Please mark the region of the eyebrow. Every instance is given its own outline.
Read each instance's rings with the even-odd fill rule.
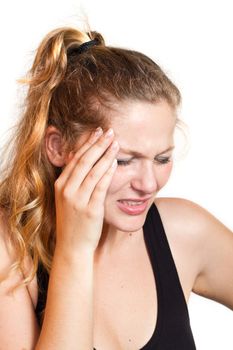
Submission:
[[[122,148],[121,149],[120,147],[119,152],[122,152],[132,155],[132,156],[142,158],[147,156],[139,152],[133,150]],[[167,152],[175,148],[175,146],[170,146],[170,147],[163,151],[156,155],[158,156]]]

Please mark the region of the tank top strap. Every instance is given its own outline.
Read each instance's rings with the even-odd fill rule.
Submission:
[[[160,214],[154,202],[149,210],[147,217],[143,227],[144,231],[144,237],[146,245],[151,262],[154,274],[156,277],[157,296],[159,305],[157,306],[161,307],[163,316],[164,322],[170,322],[174,319],[177,324],[177,319],[181,320],[181,315],[184,321],[189,321],[189,314],[187,305],[174,260],[164,228]]]
[[[49,278],[49,276],[47,272],[43,266],[42,263],[39,263],[37,271],[37,275],[38,295],[38,299],[35,311],[38,322],[41,327],[42,323],[43,313],[45,306],[47,297],[47,293]]]

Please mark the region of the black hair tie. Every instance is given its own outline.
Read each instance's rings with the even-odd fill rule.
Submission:
[[[85,42],[79,46],[77,47],[70,47],[72,48],[68,49],[67,54],[70,55],[76,54],[80,54],[86,51],[91,47],[94,46],[99,45],[99,40],[95,39],[93,40],[91,40],[87,42]]]

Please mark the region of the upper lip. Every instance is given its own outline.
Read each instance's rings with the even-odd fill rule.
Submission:
[[[119,199],[122,201],[138,201],[136,202],[140,201],[144,202],[151,198],[152,197],[149,197],[145,198],[129,198]]]

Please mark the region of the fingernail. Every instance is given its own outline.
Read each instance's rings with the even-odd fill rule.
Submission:
[[[111,128],[106,132],[105,136],[107,137],[111,137],[113,134],[113,129]]]
[[[94,135],[96,137],[98,137],[103,134],[103,131],[101,127],[99,127],[95,130]]]
[[[114,159],[114,160],[111,166],[112,168],[116,168],[117,166],[117,159]]]

